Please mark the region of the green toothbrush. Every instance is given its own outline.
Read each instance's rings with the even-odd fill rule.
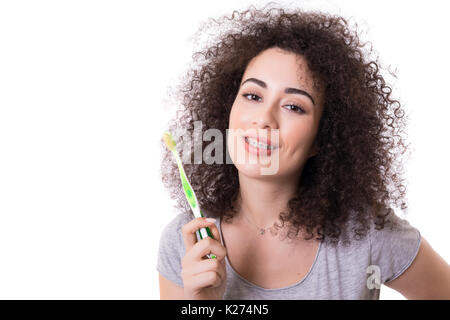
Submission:
[[[195,217],[198,218],[204,216],[200,210],[196,196],[187,178],[184,170],[182,164],[181,160],[176,149],[176,144],[172,136],[169,132],[164,132],[163,139],[166,146],[172,153],[176,160],[178,167],[182,184],[183,190]],[[209,237],[214,238],[209,228],[207,227],[196,231],[197,239],[200,240],[209,236]],[[211,259],[217,259],[216,255],[212,254],[208,254],[207,257]]]

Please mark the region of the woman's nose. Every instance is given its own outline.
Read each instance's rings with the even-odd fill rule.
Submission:
[[[276,115],[276,106],[272,105],[267,105],[265,106],[260,108],[256,114],[255,113],[255,117],[252,121],[252,123],[255,127],[265,129],[265,128],[278,129],[278,121]]]

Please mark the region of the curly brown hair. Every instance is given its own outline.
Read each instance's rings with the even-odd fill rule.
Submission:
[[[280,212],[280,221],[289,223],[289,236],[297,236],[300,229],[304,229],[310,239],[316,234],[316,239],[338,242],[349,221],[355,222],[353,230],[354,239],[363,239],[373,222],[378,230],[386,224],[386,209],[394,206],[406,209],[406,189],[403,183],[401,157],[407,150],[405,143],[405,117],[400,102],[391,97],[392,87],[385,82],[379,60],[370,57],[374,50],[361,41],[359,33],[351,28],[345,18],[327,13],[278,8],[269,2],[268,7],[258,9],[253,6],[242,12],[234,11],[230,17],[224,16],[217,20],[213,19],[199,29],[199,33],[211,29],[215,25],[221,27],[216,38],[202,50],[192,55],[197,65],[191,66],[183,82],[175,92],[184,106],[168,124],[168,130],[173,132],[182,129],[194,136],[194,121],[202,121],[202,133],[209,128],[219,129],[225,135],[232,105],[238,91],[242,76],[250,60],[264,50],[275,46],[304,57],[313,76],[314,84],[323,88],[325,97],[323,111],[317,135],[320,152],[305,163],[297,194],[287,202],[287,211]],[[184,163],[184,168],[199,201],[200,207],[208,212],[210,216],[230,219],[237,211],[236,202],[239,192],[238,171],[233,164],[225,164],[226,158],[220,164],[192,163],[192,147],[181,151],[184,141],[177,141],[177,148],[180,153],[187,152],[191,163]],[[170,153],[161,143],[163,154],[161,168],[163,184],[183,212],[191,211],[182,191],[177,167]],[[208,143],[202,140],[202,151]],[[224,157],[228,151],[224,145]]]

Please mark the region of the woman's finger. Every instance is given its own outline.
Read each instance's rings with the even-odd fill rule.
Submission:
[[[227,252],[226,249],[218,240],[207,237],[197,242],[191,249],[189,253],[190,259],[196,260],[200,260],[207,255],[211,253],[217,256],[217,260],[221,260],[225,257]]]
[[[212,224],[214,225],[209,226],[209,228],[211,231],[214,239],[215,239],[219,242],[221,242],[221,239],[219,231],[216,225],[217,224]]]
[[[184,285],[190,287],[192,291],[193,290],[200,290],[209,287],[216,287],[220,285],[222,280],[221,276],[216,272],[212,271],[208,271],[210,272],[204,272],[190,277]]]
[[[217,259],[205,259],[189,266],[184,270],[184,274],[191,276],[193,276],[202,273],[211,271],[218,272],[221,268],[221,263],[222,262]]]
[[[182,231],[183,240],[185,245],[186,251],[190,250],[195,244],[197,242],[196,231],[203,227],[210,227],[214,225],[215,219],[200,217],[202,218],[196,218],[183,225],[181,229]]]

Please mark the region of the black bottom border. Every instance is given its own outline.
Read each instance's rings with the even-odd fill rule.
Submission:
[[[360,319],[375,316],[399,316],[416,315],[427,310],[435,314],[442,308],[445,312],[450,306],[450,300],[442,300],[438,301],[430,300],[377,300],[373,301],[339,300],[315,300],[311,301],[297,300],[226,300],[222,301],[158,300],[1,300],[0,305],[3,312],[11,313],[18,317],[28,315],[35,317],[42,316],[46,318],[82,318],[95,316],[104,317],[123,317],[127,319],[165,319],[169,320],[186,319],[277,319],[282,316],[287,316],[291,318],[302,318],[311,312],[316,315],[321,315],[329,313],[334,316],[341,315],[354,317]]]

